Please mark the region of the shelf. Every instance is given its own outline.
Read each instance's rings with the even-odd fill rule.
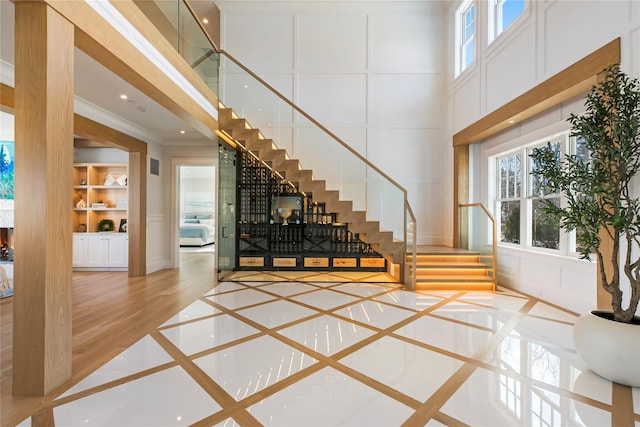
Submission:
[[[111,219],[117,228],[122,220],[127,221],[128,185],[120,185],[117,181],[110,185],[105,185],[105,179],[110,176],[116,179],[128,176],[128,164],[98,163],[76,163],[73,167],[73,205],[72,209],[73,225],[73,231],[77,233],[79,229],[85,229],[90,233],[95,231],[100,221],[104,219]],[[77,208],[77,204],[82,198],[86,203],[86,208]],[[96,203],[103,203],[103,207],[91,207]]]

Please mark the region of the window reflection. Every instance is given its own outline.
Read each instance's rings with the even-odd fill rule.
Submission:
[[[521,335],[516,332],[504,339],[497,350],[498,367],[504,372],[494,377],[496,382],[501,409],[520,420],[522,425],[535,426],[584,425],[577,413],[571,399],[562,397],[559,393],[534,386],[533,382],[540,382],[559,389],[571,390],[573,383],[580,372],[557,352],[541,344],[524,339]],[[518,379],[519,374],[533,380],[532,383]]]

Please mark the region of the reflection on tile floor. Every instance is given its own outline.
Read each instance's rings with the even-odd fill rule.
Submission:
[[[407,292],[381,275],[249,273],[237,273],[232,281],[223,282],[162,324],[155,333],[147,336],[61,395],[54,404],[55,426],[223,426],[248,425],[331,426],[467,425],[502,426],[612,426],[612,384],[589,371],[574,351],[571,331],[574,315],[516,293],[432,292]],[[628,389],[627,405],[632,408],[636,427],[640,427],[640,389]],[[31,425],[28,419],[21,426]]]

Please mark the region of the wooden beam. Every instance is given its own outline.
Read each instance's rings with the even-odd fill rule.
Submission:
[[[16,235],[14,253],[14,298],[13,391],[14,395],[43,396],[69,379],[72,373],[72,319],[71,315],[72,251],[72,221],[70,210],[73,202],[72,195],[74,78],[74,39],[73,26],[44,2],[19,1],[15,6],[15,221]]]
[[[6,107],[10,109],[14,109],[15,101],[14,88],[3,83],[0,83],[0,106]]]
[[[80,140],[76,142],[76,146],[95,147],[97,142],[104,147],[116,148],[128,152],[132,152],[147,153],[147,146],[146,142],[140,140],[108,127],[85,117],[75,114],[74,117],[74,134],[81,137],[86,141]]]
[[[115,148],[128,152],[135,152],[147,153],[147,144],[143,141],[108,127],[78,114],[74,114],[74,135],[81,137],[74,140],[74,146],[84,148],[102,148],[106,147]],[[0,83],[0,105],[13,110],[15,103],[14,88],[10,86]]]
[[[128,221],[127,223],[129,246],[128,273],[130,277],[146,276],[146,227],[147,207],[146,203],[147,197],[147,157],[146,153],[134,152],[129,152],[129,197]]]
[[[579,94],[587,91],[591,86],[597,82],[598,76],[607,66],[620,62],[620,37],[611,42],[570,66],[518,97],[459,132],[453,136],[454,156],[454,181],[453,190],[454,210],[453,214],[454,246],[456,246],[460,236],[459,223],[459,205],[469,201],[469,157],[468,150],[464,153],[455,148],[465,146],[487,138],[503,130],[565,101]]]
[[[156,63],[145,56],[123,35],[102,18],[87,2],[62,0],[44,0],[75,25],[75,34],[76,46],[108,69],[134,86],[205,135],[213,139],[218,128],[218,121],[177,84],[175,79],[165,74]],[[213,107],[217,108],[218,98],[194,70],[185,61],[172,46],[132,2],[110,2],[153,46],[166,59],[170,66],[188,81]]]
[[[597,75],[609,65],[620,62],[620,37],[609,43],[553,76],[457,133],[453,136],[453,145],[470,144],[484,139],[569,99],[586,91],[597,82]],[[512,119],[514,123],[509,123]]]
[[[460,205],[469,204],[469,145],[460,145],[454,147],[454,193],[457,197],[454,200],[453,223],[453,247],[460,248],[460,237],[467,235],[468,230],[467,226],[461,227],[460,218]]]

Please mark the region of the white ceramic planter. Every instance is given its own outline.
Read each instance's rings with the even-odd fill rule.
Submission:
[[[640,325],[620,323],[594,314],[608,312],[595,310],[581,315],[577,320],[574,327],[574,340],[577,353],[592,371],[605,378],[617,383],[640,388]],[[610,311],[608,318],[612,318]]]

